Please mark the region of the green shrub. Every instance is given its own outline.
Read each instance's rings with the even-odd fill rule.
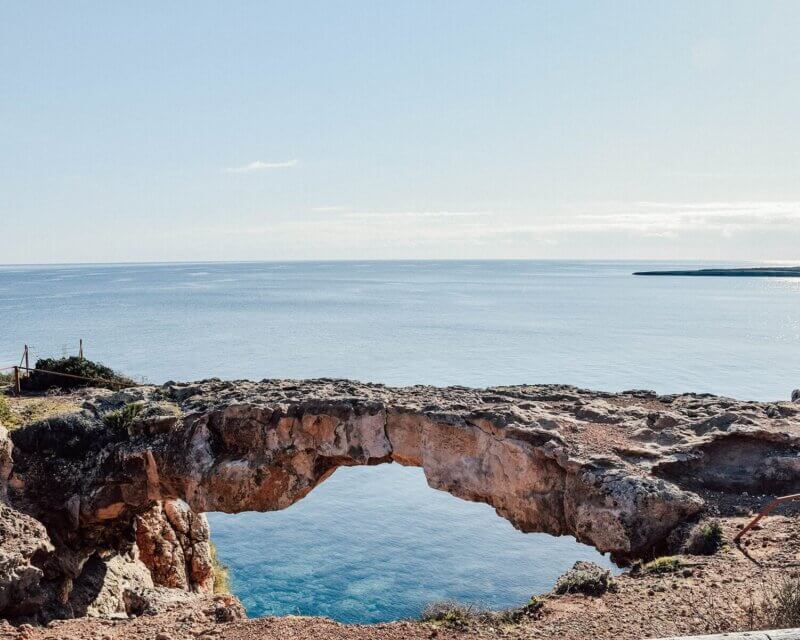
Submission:
[[[671,573],[677,571],[682,565],[680,558],[676,556],[662,556],[644,565],[643,570],[644,573],[655,574]]]
[[[441,601],[428,604],[423,611],[420,619],[424,622],[435,622],[462,629],[468,627],[470,623],[476,620],[479,612],[477,608],[473,605],[459,603],[454,601]]]
[[[712,555],[724,546],[724,537],[722,527],[718,520],[710,520],[697,525],[691,530],[684,546],[684,552],[694,555]]]
[[[17,420],[11,410],[7,400],[5,397],[0,396],[0,425],[7,427],[16,424]]]
[[[543,596],[533,596],[524,606],[513,609],[504,609],[500,611],[491,611],[469,604],[464,604],[450,600],[444,600],[440,602],[434,602],[426,606],[420,617],[420,621],[444,625],[460,631],[465,631],[475,624],[483,624],[495,626],[517,624],[526,620],[535,620],[541,617],[545,601]]]
[[[518,624],[526,620],[532,620],[540,618],[545,601],[545,597],[533,596],[527,604],[521,607],[495,611],[487,610],[474,605],[461,603],[454,601],[441,601],[428,604],[420,617],[421,621],[445,625],[460,630],[466,630],[474,623],[486,624],[494,626]]]
[[[46,358],[37,360],[35,368],[45,371],[32,371],[30,376],[23,377],[20,384],[25,391],[46,391],[53,388],[68,390],[85,387],[99,387],[113,389],[135,386],[135,382],[118,374],[108,367],[99,363],[77,357],[69,357],[58,359]],[[81,379],[56,375],[58,373],[67,374],[71,376],[79,376]]]
[[[554,590],[556,594],[580,593],[592,596],[599,596],[606,592],[615,588],[615,583],[610,571],[590,562],[578,561],[570,570],[558,578]]]
[[[141,412],[141,404],[130,403],[119,409],[108,412],[103,417],[103,421],[106,427],[117,432],[125,432],[131,434],[134,425]]]

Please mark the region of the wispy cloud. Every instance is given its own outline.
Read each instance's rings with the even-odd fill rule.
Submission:
[[[343,215],[342,218],[367,220],[371,219],[378,220],[408,219],[431,218],[468,218],[486,216],[492,214],[490,212],[480,211],[454,211],[444,210],[442,211],[396,211],[374,212],[365,211],[363,212],[349,212]]]
[[[466,218],[492,215],[487,211],[466,211],[432,210],[380,211],[361,211],[355,210],[351,207],[336,205],[338,206],[321,206],[312,208],[311,211],[321,213],[333,213],[341,214],[335,217],[340,220],[370,220],[390,222],[397,219],[432,218]]]
[[[800,229],[800,201],[757,201],[753,202],[658,202],[600,203],[569,207],[550,212],[496,211],[413,210],[409,211],[337,211],[331,215],[292,217],[287,213],[272,221],[265,218],[235,225],[194,226],[190,229],[182,229],[180,233],[206,237],[245,237],[250,241],[261,236],[287,243],[317,242],[376,246],[390,238],[392,246],[470,246],[475,247],[568,245],[574,241],[603,243],[606,239],[624,237],[659,238],[676,242],[716,234],[722,237],[767,231],[794,237]]]
[[[467,233],[487,236],[523,234],[534,236],[568,234],[596,234],[623,233],[646,237],[677,238],[686,233],[717,233],[729,238],[735,234],[756,231],[797,230],[800,226],[800,202],[790,201],[760,201],[756,202],[716,202],[682,203],[657,202],[609,203],[590,205],[564,212],[556,219],[550,217],[530,222],[512,222],[507,220],[494,224],[481,224],[472,226]]]
[[[347,206],[337,205],[325,205],[321,206],[313,207],[312,206],[311,211],[321,213],[335,213],[347,211],[351,211],[351,207]]]
[[[255,161],[239,167],[233,167],[222,169],[226,173],[247,173],[266,170],[292,168],[298,166],[300,160],[294,159],[290,160],[274,162]]]
[[[800,221],[800,201],[755,201],[751,202],[711,202],[689,203],[641,202],[625,205],[605,205],[606,211],[588,212],[578,215],[572,226],[572,230],[597,231],[626,231],[649,235],[677,236],[681,233],[703,231],[727,234],[762,229],[774,229],[780,226],[796,226]]]

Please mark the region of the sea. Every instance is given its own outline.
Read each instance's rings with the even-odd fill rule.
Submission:
[[[735,263],[540,261],[356,261],[0,266],[0,366],[18,363],[25,343],[34,358],[77,354],[80,339],[86,355],[147,383],[171,380],[341,377],[397,385],[423,384],[484,386],[529,383],[565,383],[600,390],[652,389],[662,393],[693,391],[757,400],[786,400],[800,384],[800,279],[635,277],[632,271],[762,265]],[[230,572],[232,589],[252,615],[324,615],[343,622],[365,623],[418,617],[427,604],[448,599],[492,609],[522,605],[533,595],[550,589],[555,579],[577,560],[590,560],[616,570],[608,558],[568,537],[520,533],[486,505],[467,502],[428,487],[421,470],[390,465],[342,469],[297,504],[276,513],[209,514],[213,540]]]

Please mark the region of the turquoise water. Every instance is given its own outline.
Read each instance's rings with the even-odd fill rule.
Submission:
[[[87,355],[154,382],[205,377],[349,377],[392,384],[428,383],[476,385],[560,382],[601,389],[651,388],[660,392],[703,391],[761,400],[784,399],[800,384],[800,279],[634,278],[631,271],[659,268],[697,268],[710,264],[628,262],[356,262],[348,263],[281,263],[0,267],[0,364],[17,362],[23,342],[31,345],[34,355],[74,353],[82,336]],[[232,568],[233,586],[252,615],[292,613],[328,615],[339,620],[364,622],[416,616],[427,601],[452,598],[495,607],[513,606],[550,587],[554,578],[578,559],[607,560],[571,539],[519,533],[486,506],[468,503],[428,488],[420,471],[387,465],[371,468],[342,469],[301,502],[279,513],[211,515],[213,535],[222,557]]]

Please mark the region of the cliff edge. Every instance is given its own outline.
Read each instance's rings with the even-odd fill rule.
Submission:
[[[193,599],[204,602],[214,619],[231,620],[244,616],[240,605],[232,597],[215,595],[206,511],[267,511],[285,508],[300,499],[341,466],[395,463],[422,467],[429,485],[464,499],[488,503],[520,530],[573,536],[624,563],[653,557],[665,550],[682,530],[705,514],[741,516],[769,496],[800,491],[800,405],[792,402],[762,403],[698,394],[660,396],[648,391],[605,393],[558,385],[527,385],[480,389],[420,386],[400,388],[342,380],[206,381],[135,387],[118,392],[89,388],[71,396],[81,409],[0,433],[0,617],[38,622],[89,615],[121,618],[169,610]]]

